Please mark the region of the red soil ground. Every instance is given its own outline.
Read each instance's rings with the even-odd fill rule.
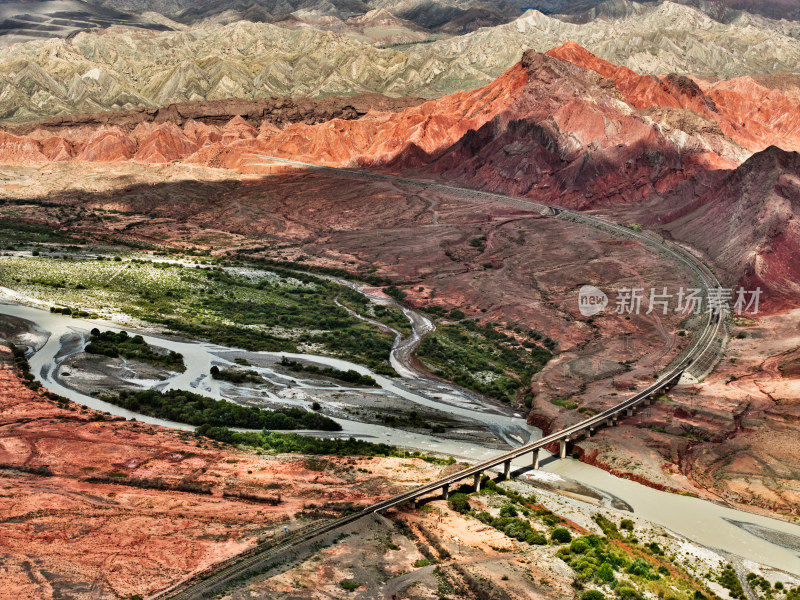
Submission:
[[[196,440],[193,435],[116,419],[97,421],[98,413],[88,409],[64,408],[22,385],[10,362],[8,348],[0,347],[0,537],[4,549],[0,579],[4,597],[37,600],[53,598],[118,598],[160,590],[252,546],[258,540],[299,525],[292,517],[310,504],[323,505],[330,502],[370,502],[422,478],[434,476],[437,468],[420,461],[392,459],[375,460],[325,459],[326,471],[310,469],[304,456],[261,457],[218,447],[206,440]],[[211,487],[212,494],[165,491],[86,481],[90,478],[110,475],[121,481],[136,478],[159,478],[170,484],[191,482]],[[277,506],[222,497],[224,491],[282,497]],[[37,474],[33,469],[47,466],[52,475]]]

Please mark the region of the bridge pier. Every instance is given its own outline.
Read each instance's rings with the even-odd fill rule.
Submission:
[[[560,440],[559,443],[559,455],[562,460],[566,457],[567,440]]]
[[[539,468],[540,455],[540,451],[537,449],[532,452],[532,466],[534,470],[538,470]]]
[[[628,408],[626,411],[627,416],[629,417],[633,416],[634,410],[633,412],[633,408]]]
[[[443,497],[445,500],[449,498],[449,488],[450,488],[449,484],[444,484],[442,487],[442,493]]]
[[[504,462],[503,477],[507,480],[510,474],[511,464],[511,460],[507,460]]]
[[[473,475],[474,483],[474,488],[476,493],[480,491],[481,487],[481,479],[482,473],[478,472],[480,473],[476,473]]]
[[[615,424],[615,420],[612,418],[610,418],[606,420],[606,426],[611,427],[613,427]]]

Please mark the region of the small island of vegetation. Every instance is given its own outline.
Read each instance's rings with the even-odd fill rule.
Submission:
[[[175,371],[183,372],[185,368],[182,354],[172,351],[161,353],[154,351],[152,347],[145,342],[141,335],[130,336],[125,330],[118,333],[110,331],[102,331],[94,327],[91,332],[91,338],[85,349],[87,353],[115,358],[121,356],[127,359],[137,360]]]
[[[116,394],[100,394],[100,399],[135,412],[151,416],[197,426],[246,428],[259,430],[264,429],[287,430],[308,429],[328,431],[341,431],[341,426],[333,420],[320,414],[295,407],[278,410],[268,410],[255,407],[247,407],[223,400],[218,400],[182,390],[172,390],[164,392],[157,390],[141,390],[133,391],[123,390]]]

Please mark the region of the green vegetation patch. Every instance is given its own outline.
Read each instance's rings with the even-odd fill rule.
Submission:
[[[374,378],[368,375],[363,375],[352,369],[345,371],[329,367],[320,367],[313,365],[308,365],[282,357],[280,365],[285,367],[294,372],[303,372],[320,375],[332,378],[355,385],[374,387],[379,387]]]
[[[386,306],[372,303],[366,296],[354,290],[348,288],[344,288],[339,297],[339,302],[345,306],[365,317],[374,319],[400,332],[405,335],[410,335],[412,331],[410,323],[407,317],[398,309],[393,306]]]
[[[747,597],[732,565],[725,565],[717,579],[718,582],[729,591],[731,598],[745,600]]]
[[[505,402],[516,400],[521,391],[528,386],[533,375],[540,370],[553,357],[550,350],[535,343],[521,344],[514,338],[489,325],[483,326],[471,319],[454,324],[439,324],[435,332],[424,339],[418,351],[418,356],[433,369],[434,375],[453,381],[457,384]]]
[[[361,587],[361,583],[351,580],[341,580],[340,584],[342,588],[348,591],[353,591]]]
[[[492,517],[488,512],[482,511],[475,515],[478,520],[504,533],[509,537],[535,545],[541,545],[544,536],[538,532],[534,531],[528,519],[518,517],[506,516]],[[544,543],[547,543],[545,538]]]
[[[461,493],[454,493],[448,500],[448,504],[449,508],[462,514],[466,514],[470,512],[469,498],[467,494]]]
[[[99,394],[101,399],[129,410],[151,416],[197,426],[287,430],[300,429],[317,429],[327,431],[341,431],[341,426],[331,419],[320,414],[293,407],[277,411],[242,406],[223,400],[218,400],[182,390],[172,390],[165,392],[154,390],[145,390],[131,391],[124,390],[114,394]]]
[[[15,245],[21,244],[40,243],[75,243],[76,239],[69,235],[59,231],[54,227],[46,224],[35,222],[19,220],[4,217],[0,219],[0,238],[3,242],[3,249],[13,249]]]
[[[248,383],[259,383],[264,382],[262,378],[255,370],[227,369],[220,369],[216,366],[212,366],[210,370],[210,374],[214,380],[215,379],[237,384]]]
[[[592,584],[612,588],[616,596],[623,599],[637,600],[646,597],[669,597],[678,600],[693,600],[707,597],[696,588],[698,583],[675,568],[675,575],[664,564],[663,552],[655,541],[643,547],[627,546],[631,541],[624,538],[615,524],[602,514],[596,514],[594,518],[606,536],[590,535],[578,537],[557,551],[557,556],[566,562],[577,575],[577,584],[581,586]],[[621,529],[631,531],[634,524],[629,520],[622,520]]]
[[[252,432],[237,432],[224,427],[213,427],[206,424],[196,429],[197,434],[215,440],[239,446],[247,446],[262,449],[276,454],[285,453],[293,453],[309,455],[364,456],[400,456],[397,449],[393,446],[368,442],[351,438],[345,439],[339,438],[325,439],[291,433],[281,433],[272,431]]]
[[[232,274],[217,268],[191,267],[169,262],[93,260],[60,260],[51,258],[13,259],[0,260],[0,285],[15,289],[52,305],[73,307],[72,312],[76,310],[101,314],[123,313],[148,322],[162,325],[178,333],[232,347],[254,350],[297,352],[301,346],[364,364],[380,374],[395,375],[388,361],[394,336],[349,314],[345,308],[336,305],[335,300],[347,288],[305,273],[243,271],[239,274]]]
[[[182,355],[172,351],[161,353],[154,351],[152,347],[145,342],[141,335],[130,336],[124,331],[117,333],[110,331],[100,331],[95,327],[91,332],[91,338],[85,349],[86,353],[115,357],[121,356],[127,359],[138,360],[175,371],[184,372],[185,366]]]

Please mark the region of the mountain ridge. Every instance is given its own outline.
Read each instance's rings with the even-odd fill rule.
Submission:
[[[277,96],[308,97],[338,96],[372,92],[389,95],[434,98],[487,85],[520,60],[524,50],[545,51],[569,41],[576,41],[601,58],[646,74],[676,73],[710,81],[753,73],[789,71],[800,64],[800,39],[752,26],[739,28],[723,26],[698,11],[667,2],[644,18],[589,26],[574,25],[531,11],[509,24],[483,29],[463,36],[398,48],[378,48],[341,33],[245,22],[162,33],[116,27],[100,33],[81,33],[68,40],[35,41],[0,50],[0,120],[29,122],[56,115],[165,106],[177,102]],[[708,65],[707,74],[694,69],[694,62]],[[676,52],[678,41],[686,39],[685,52]]]

